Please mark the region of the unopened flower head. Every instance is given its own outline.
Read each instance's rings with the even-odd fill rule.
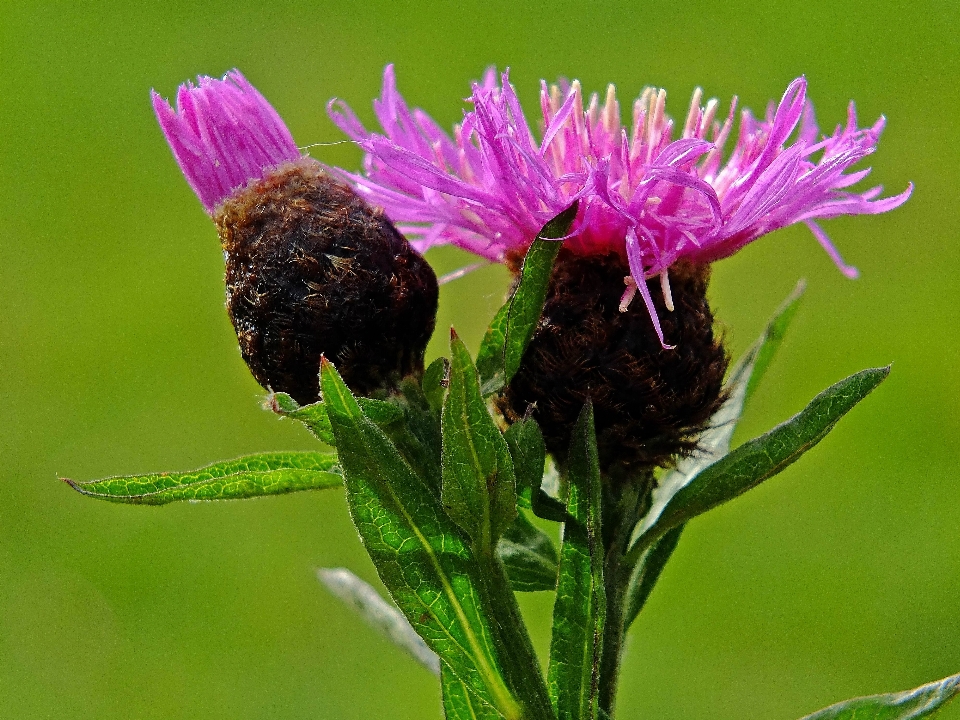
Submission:
[[[394,385],[403,375],[422,371],[424,349],[433,329],[438,295],[436,279],[428,264],[413,250],[388,219],[315,161],[302,155],[278,113],[242,75],[234,69],[221,80],[200,76],[196,85],[187,82],[178,89],[176,111],[154,91],[152,98],[157,118],[184,175],[217,226],[226,259],[227,306],[243,356],[255,378],[265,387],[288,393],[301,403],[317,400],[319,363],[323,354],[335,363],[346,381],[355,391],[365,394]]]
[[[779,103],[771,105],[762,121],[746,110],[740,113],[739,132],[728,155],[724,153],[735,128],[736,98],[723,116],[715,99],[705,102],[697,88],[681,127],[666,114],[664,89],[647,88],[633,104],[631,125],[621,125],[621,110],[612,84],[603,99],[595,94],[585,101],[579,82],[540,85],[541,134],[535,137],[506,72],[499,77],[492,69],[471,90],[472,107],[449,136],[423,111],[409,108],[397,90],[392,66],[386,68],[381,98],[374,105],[383,133],[368,132],[345,104],[334,99],[328,108],[334,122],[366,151],[363,174],[345,174],[359,194],[383,208],[421,250],[448,242],[496,262],[523,252],[545,222],[579,198],[581,211],[565,248],[582,255],[616,251],[627,258],[632,279],[624,295],[625,307],[638,288],[662,342],[664,337],[644,280],[659,277],[667,308],[672,305],[668,269],[682,259],[702,264],[724,258],[766,233],[800,221],[806,224],[844,274],[855,278],[857,270],[845,263],[816,220],[838,216],[881,213],[903,204],[912,190],[880,200],[880,186],[856,193],[847,189],[870,173],[868,169],[850,172],[850,168],[874,151],[885,120],[861,129],[851,102],[846,124],[827,137],[819,134],[803,76],[790,84]]]

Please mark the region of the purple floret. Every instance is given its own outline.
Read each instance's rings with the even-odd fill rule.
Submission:
[[[373,103],[383,133],[368,132],[345,103],[333,99],[327,108],[334,122],[366,151],[362,175],[339,171],[366,200],[382,207],[419,250],[448,242],[492,261],[504,261],[511,253],[522,252],[544,224],[578,198],[580,210],[566,247],[580,254],[617,252],[626,257],[635,283],[626,290],[623,309],[638,289],[663,340],[645,280],[660,275],[667,307],[671,307],[668,270],[677,261],[712,262],[728,256],[764,234],[797,222],[805,223],[844,274],[854,278],[858,271],[844,262],[816,219],[885,212],[902,204],[911,195],[912,185],[899,195],[879,200],[880,186],[858,193],[846,189],[866,176],[870,170],[846,171],[874,151],[885,120],[860,130],[851,103],[846,126],[821,138],[802,76],[791,83],[778,106],[772,105],[762,121],[744,109],[735,146],[725,161],[722,152],[735,123],[736,98],[725,120],[717,120],[717,100],[701,105],[701,90],[695,91],[686,120],[674,138],[675,124],[665,113],[665,91],[648,87],[632,106],[632,127],[623,127],[614,87],[609,85],[603,104],[595,93],[585,108],[580,83],[541,84],[542,135],[538,144],[505,72],[499,79],[492,69],[472,90],[470,109],[450,136],[420,109],[410,109],[397,90],[392,66],[386,67],[381,98]]]
[[[263,178],[266,171],[280,164],[298,160],[301,156],[287,127],[269,102],[236,70],[231,70],[221,80],[199,75],[197,87],[188,82],[178,88],[176,110],[154,90],[151,94],[153,106],[162,130],[186,179],[209,214],[236,189]]]

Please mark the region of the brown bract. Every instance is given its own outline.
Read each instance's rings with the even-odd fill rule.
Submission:
[[[710,266],[680,263],[669,270],[675,309],[667,312],[657,280],[649,282],[667,343],[677,346],[671,350],[663,350],[639,295],[623,314],[618,309],[629,271],[626,260],[616,253],[583,256],[562,249],[558,256],[541,321],[519,369],[499,403],[507,418],[520,417],[532,403],[550,452],[563,461],[575,423],[588,396],[593,403],[601,468],[609,475],[632,475],[642,468],[666,467],[695,449],[697,437],[722,402],[722,383],[729,357],[713,330],[714,319],[706,298]]]
[[[272,390],[286,392],[301,404],[318,400],[318,373],[321,354],[333,361],[351,390],[363,395],[394,384],[405,374],[422,371],[424,350],[434,328],[439,290],[434,272],[380,211],[369,206],[346,185],[332,178],[312,159],[283,165],[230,196],[217,210],[214,217],[226,256],[226,304],[246,363],[259,383]]]

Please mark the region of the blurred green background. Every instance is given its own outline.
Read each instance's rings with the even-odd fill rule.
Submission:
[[[771,482],[692,524],[631,637],[621,699],[621,718],[789,720],[851,695],[906,689],[960,670],[960,295],[958,246],[960,11],[954,0],[747,3],[615,2],[325,3],[168,1],[164,3],[4,3],[0,22],[0,718],[439,718],[436,682],[326,594],[314,578],[315,567],[347,565],[371,581],[375,576],[349,522],[341,493],[304,494],[240,503],[141,508],[104,504],[81,497],[56,480],[193,467],[256,450],[313,448],[306,432],[259,409],[262,392],[244,368],[223,306],[222,259],[214,229],[183,180],[157,128],[147,98],[151,86],[169,97],[182,80],[239,67],[275,105],[301,145],[342,139],[323,111],[330,96],[344,97],[369,123],[384,64],[393,61],[405,96],[447,126],[459,119],[469,84],[490,63],[507,66],[524,102],[535,102],[539,78],[579,77],[591,91],[616,82],[625,104],[647,83],[668,88],[668,111],[682,118],[695,85],[726,104],[733,93],[759,112],[798,74],[806,74],[822,127],[832,129],[854,97],[864,124],[889,117],[872,177],[897,193],[912,179],[918,188],[906,206],[886,216],[835,220],[824,225],[863,279],[846,281],[803,228],[780,231],[716,266],[711,296],[735,355],[744,349],[801,275],[810,279],[806,304],[738,434],[743,440],[790,416],[821,388],[863,367],[895,362],[891,378],[808,456]],[[443,288],[434,357],[451,322],[474,348],[507,285],[503,269],[490,267]],[[352,145],[313,148],[320,160],[356,168],[360,155]],[[551,596],[525,598],[542,648]],[[458,253],[442,249],[427,256],[441,273],[463,264]],[[960,705],[942,715],[960,719]]]

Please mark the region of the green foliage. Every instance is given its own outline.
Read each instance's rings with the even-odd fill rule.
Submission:
[[[513,524],[507,529],[497,546],[497,554],[508,575],[511,588],[516,591],[529,592],[555,589],[557,581],[558,567],[558,555],[554,543],[548,535],[532,524],[522,509]]]
[[[662,572],[677,546],[685,526],[685,522],[669,530],[649,547],[640,558],[627,595],[625,620],[624,625],[625,631],[632,624],[648,599]]]
[[[579,202],[574,202],[571,206],[549,221],[541,230],[527,251],[516,287],[511,297],[495,316],[481,344],[477,358],[477,364],[484,394],[489,395],[503,388],[518,370],[523,355],[539,322],[548,288],[554,261],[562,245],[558,240],[568,235],[578,210]]]
[[[743,493],[783,470],[820,441],[840,419],[887,377],[890,367],[863,370],[839,382],[817,395],[800,413],[763,435],[745,443],[699,473],[670,499],[659,516],[638,541],[642,547],[646,547],[671,529]]]
[[[790,294],[783,302],[766,326],[761,336],[748,351],[739,364],[752,363],[752,371],[746,373],[748,380],[743,402],[746,403],[756,390],[780,347],[787,331],[795,316],[806,288],[806,281],[801,279]]]
[[[546,451],[543,436],[539,426],[533,418],[525,418],[514,423],[503,433],[512,457],[516,480],[517,493],[523,506],[530,508],[532,490],[539,490],[543,479]]]
[[[566,509],[564,504],[551,497],[542,489],[546,456],[544,440],[539,426],[533,418],[526,418],[512,424],[504,434],[513,459],[517,482],[518,505],[532,510],[540,518],[561,522],[566,518]]]
[[[799,302],[805,289],[805,283],[802,279],[769,320],[762,334],[739,360],[732,370],[724,388],[727,400],[710,420],[709,429],[702,434],[699,440],[697,453],[680,461],[677,467],[663,477],[654,491],[650,509],[638,524],[633,534],[634,541],[651,528],[672,498],[702,471],[728,454],[734,432],[747,402],[770,365],[799,306]],[[646,602],[662,571],[677,545],[683,528],[683,523],[670,531],[652,545],[644,548],[643,553],[636,562],[627,592],[625,627],[629,627]]]
[[[220,462],[190,472],[120,476],[85,482],[64,479],[74,489],[85,495],[114,502],[137,504],[160,505],[176,501],[229,500],[336,487],[343,485],[336,453],[320,452],[275,452],[257,454]]]
[[[382,428],[387,428],[404,420],[406,415],[403,408],[396,403],[371,398],[359,397],[357,401],[364,415]]]
[[[301,406],[291,397],[285,393],[277,392],[267,397],[266,406],[277,414],[297,420],[303,424],[317,439],[328,445],[336,445],[329,418],[323,403],[319,402]]]
[[[935,715],[943,706],[960,693],[960,673],[904,692],[870,696],[841,702],[800,719],[802,720],[914,720]]]
[[[502,720],[503,716],[490,705],[482,701],[470,692],[461,680],[445,664],[441,666],[441,687],[444,713],[446,720]]]
[[[492,320],[481,342],[477,355],[476,364],[481,379],[483,395],[490,395],[502,389],[506,383],[504,375],[504,350],[508,318],[512,300],[512,296],[499,309]]]
[[[568,520],[564,523],[548,674],[548,683],[559,720],[592,720],[598,718],[600,673],[606,604],[603,575],[604,553],[601,534],[601,484],[592,406],[588,400],[575,426],[567,463],[568,494],[567,503]]]
[[[450,363],[446,358],[440,357],[430,364],[425,370],[422,381],[422,390],[425,398],[431,409],[439,415],[441,411],[447,387],[449,386]]]
[[[473,539],[475,550],[481,554],[491,554],[499,538],[516,519],[516,496],[513,464],[507,444],[491,417],[480,391],[478,375],[468,351],[456,333],[451,332],[451,354],[452,362],[449,387],[442,414],[442,500],[448,514]]]
[[[472,694],[496,708],[509,720],[519,717],[519,706],[504,683],[490,621],[485,608],[485,590],[480,568],[468,542],[421,478],[417,475],[382,430],[366,417],[332,365],[325,360],[321,366],[321,387],[346,479],[348,505],[356,528],[385,586],[406,618],[431,649],[438,654]]]
[[[412,379],[406,379],[401,384],[399,393],[391,396],[389,403],[399,410],[399,417],[389,422],[379,421],[368,413],[369,403],[365,398],[356,398],[365,416],[374,421],[384,432],[411,467],[438,497],[440,493],[441,473],[441,443],[439,423],[439,412],[432,407],[418,384]]]

